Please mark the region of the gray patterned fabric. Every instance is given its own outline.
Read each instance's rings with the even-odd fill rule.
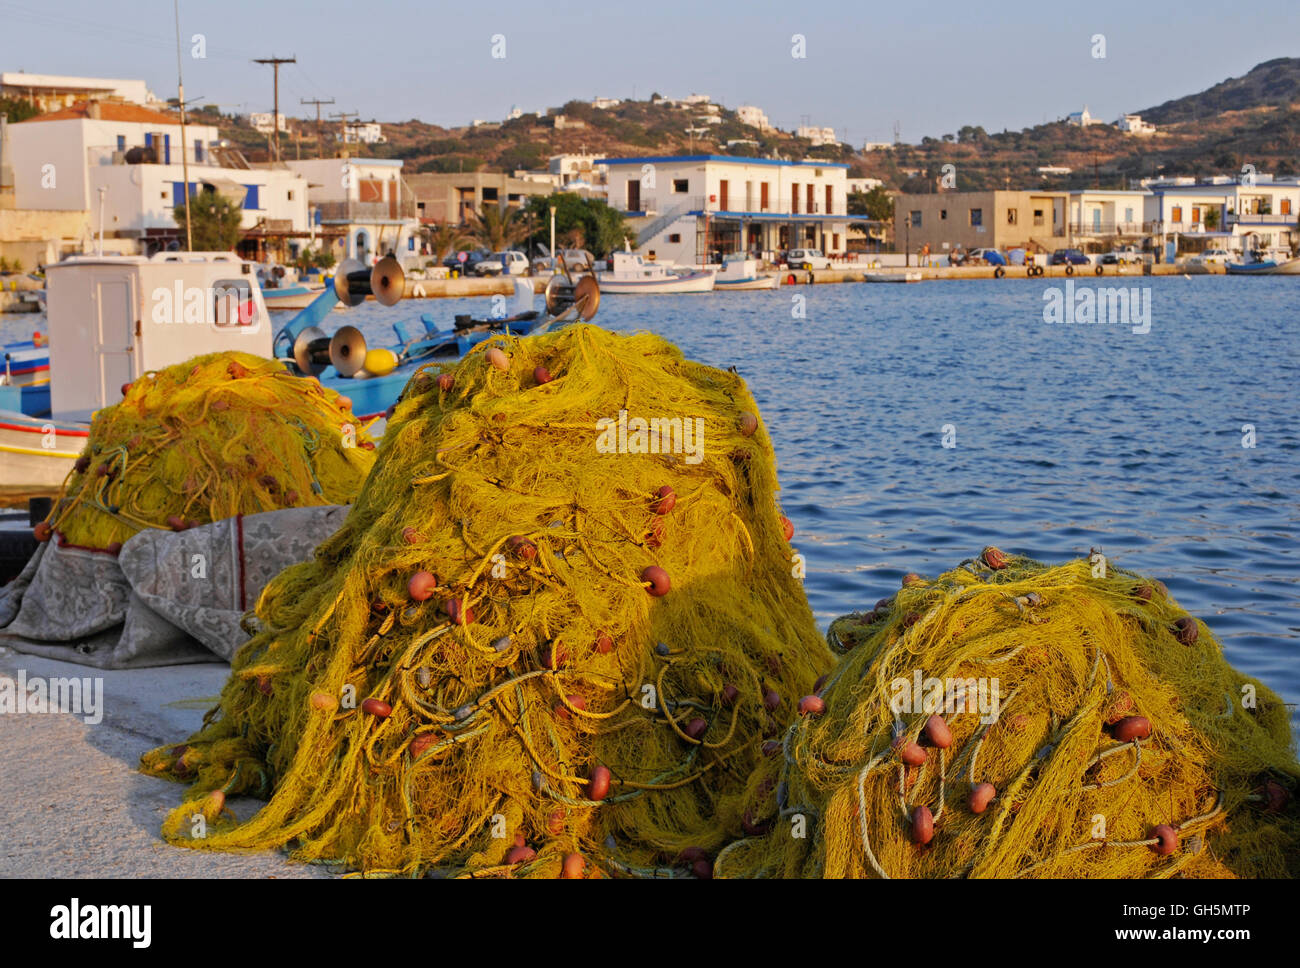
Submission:
[[[19,577],[0,590],[0,642],[21,651],[103,668],[125,668],[229,660],[247,637],[239,625],[243,612],[252,608],[265,585],[284,568],[309,559],[316,545],[342,526],[348,507],[328,506],[282,510],[224,520],[181,532],[147,530],[130,538],[117,556],[49,543],[41,545]]]

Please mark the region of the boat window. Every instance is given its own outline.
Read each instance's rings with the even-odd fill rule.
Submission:
[[[214,301],[214,318],[216,326],[253,326],[258,323],[257,306],[250,283],[242,279],[227,279],[217,281],[213,287]]]

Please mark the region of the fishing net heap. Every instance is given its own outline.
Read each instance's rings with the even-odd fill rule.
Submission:
[[[774,454],[741,378],[689,360],[655,335],[617,336],[593,326],[576,325],[530,339],[496,336],[453,366],[418,371],[395,407],[373,471],[342,529],[317,549],[315,560],[286,570],[267,587],[255,611],[260,630],[237,655],[220,703],[198,735],[144,756],[145,772],[193,782],[185,802],[163,824],[167,840],[197,848],[244,850],[286,847],[296,859],[335,863],[372,875],[507,876],[710,876],[712,854],[749,823],[745,787],[765,739],[779,736],[795,704],[833,660],[812,621],[779,507]],[[622,411],[629,419],[703,420],[703,454],[643,452],[630,436],[625,452],[601,452],[602,420]],[[232,794],[250,794],[270,801],[242,822],[225,806]]]
[[[1285,877],[1300,874],[1300,824],[1294,795],[1299,777],[1285,705],[1262,684],[1232,669],[1206,626],[1184,613],[1162,584],[1086,559],[1053,568],[987,548],[982,556],[931,581],[910,574],[894,597],[832,623],[828,638],[843,657],[815,694],[803,699],[792,725],[750,782],[751,797],[763,799],[760,821],[716,858],[717,876],[818,877]],[[981,682],[999,695],[996,719],[979,708]]]
[[[45,523],[37,526],[38,538],[45,540],[57,533],[66,544],[115,551],[132,535],[145,528],[181,530],[221,519],[289,507],[348,503],[354,499],[374,461],[374,444],[350,412],[350,401],[315,381],[289,374],[281,363],[242,353],[225,352],[201,356],[159,371],[146,373],[127,387],[122,402],[96,412],[85,448]]]

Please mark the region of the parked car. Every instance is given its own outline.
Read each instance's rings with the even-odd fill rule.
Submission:
[[[1235,257],[1231,253],[1224,249],[1209,249],[1200,254],[1199,260],[1202,264],[1211,265],[1209,264],[1225,265],[1230,261],[1235,261]]]
[[[443,260],[442,265],[449,269],[470,273],[479,262],[491,255],[489,251],[485,249],[468,250],[468,259],[463,265],[458,259],[458,251],[450,252]]]
[[[971,250],[968,257],[968,263],[977,264],[984,264],[996,266],[1005,266],[1007,261],[1004,255],[998,250],[994,248],[983,247]]]
[[[1091,261],[1087,255],[1077,248],[1055,249],[1050,258],[1049,265],[1088,265]]]
[[[1135,246],[1122,246],[1102,255],[1099,261],[1101,265],[1121,265],[1138,264],[1143,261],[1140,251]]]
[[[789,266],[801,268],[806,270],[817,269],[830,269],[832,264],[831,260],[818,249],[801,248],[789,250],[786,256],[786,262]]]
[[[524,253],[517,250],[506,250],[490,253],[475,263],[471,271],[480,276],[505,274],[510,275],[522,275],[527,272],[529,265],[528,260]]]

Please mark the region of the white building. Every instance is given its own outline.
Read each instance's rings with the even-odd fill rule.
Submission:
[[[382,125],[376,122],[349,122],[344,129],[343,134],[344,143],[351,144],[371,144],[384,143],[388,140],[382,133]]]
[[[617,98],[597,97],[591,101],[592,108],[607,110],[617,106],[622,103],[622,99]]]
[[[1296,180],[1274,181],[1271,175],[1260,174],[1253,177],[1186,184],[1154,184],[1145,197],[1144,215],[1152,236],[1163,243],[1183,235],[1212,240],[1220,247],[1236,251],[1264,250],[1275,248],[1294,252],[1300,244],[1300,235],[1297,231],[1297,215],[1300,211],[1300,184]]]
[[[1045,165],[1037,167],[1037,173],[1048,177],[1061,176],[1069,175],[1072,171],[1072,167],[1062,166]]]
[[[599,162],[596,155],[587,153],[569,153],[554,155],[549,158],[548,170],[550,174],[558,177],[558,187],[563,188],[575,182],[579,182],[598,187],[603,190],[607,183],[608,170],[607,166]]]
[[[1066,123],[1077,126],[1084,127],[1105,123],[1099,119],[1095,118],[1090,114],[1089,109],[1085,106],[1081,111],[1069,113],[1066,118]]]
[[[1134,114],[1124,114],[1116,123],[1116,127],[1121,131],[1128,134],[1143,136],[1153,135],[1156,131],[1156,125],[1142,120],[1140,115]]]
[[[402,176],[403,163],[400,159],[335,158],[285,161],[288,168],[304,177],[309,185],[309,201],[314,210],[314,217],[325,234],[334,236],[336,258],[357,258],[368,266],[390,253],[405,263],[416,261],[419,253],[419,224],[414,196]]]
[[[894,146],[892,142],[865,142],[862,148],[863,152],[892,150]]]
[[[1070,191],[1067,206],[1069,235],[1072,239],[1117,236],[1141,236],[1145,234],[1144,223],[1147,192],[1138,190],[1106,190],[1086,189]]]
[[[741,123],[757,128],[761,131],[768,131],[773,129],[768,117],[762,109],[756,106],[748,105],[742,105],[736,109],[737,120]]]
[[[270,134],[276,126],[276,117],[273,111],[249,114],[249,125],[262,134]],[[281,133],[290,133],[289,120],[284,114],[279,114],[278,119],[278,128]]]
[[[30,101],[42,112],[53,112],[82,101],[114,98],[140,105],[158,104],[158,99],[150,92],[143,80],[96,78],[11,72],[2,72],[0,76],[0,98]]]
[[[707,155],[601,159],[608,168],[609,204],[627,214],[638,233],[637,250],[648,256],[652,251],[658,261],[700,265],[732,252],[761,252],[773,257],[778,250],[800,247],[822,248],[827,254],[844,253],[847,241],[847,165],[818,162],[800,162]]]
[[[106,100],[83,102],[8,127],[16,209],[84,213],[92,232],[131,243],[111,248],[145,255],[175,245],[183,233],[172,213],[185,199],[179,119],[173,115],[134,104]],[[306,180],[282,168],[230,168],[219,165],[212,151],[218,143],[217,127],[190,123],[185,130],[191,195],[207,190],[236,200],[242,209],[240,253],[260,259],[269,245],[285,254],[309,234]],[[67,240],[65,250],[84,246],[84,240]]]
[[[846,179],[846,190],[849,194],[870,192],[874,189],[883,187],[883,180],[877,178],[866,177],[862,178],[850,178]]]
[[[833,127],[825,126],[825,127],[802,125],[797,128],[795,133],[797,137],[808,139],[813,147],[838,144]]]

